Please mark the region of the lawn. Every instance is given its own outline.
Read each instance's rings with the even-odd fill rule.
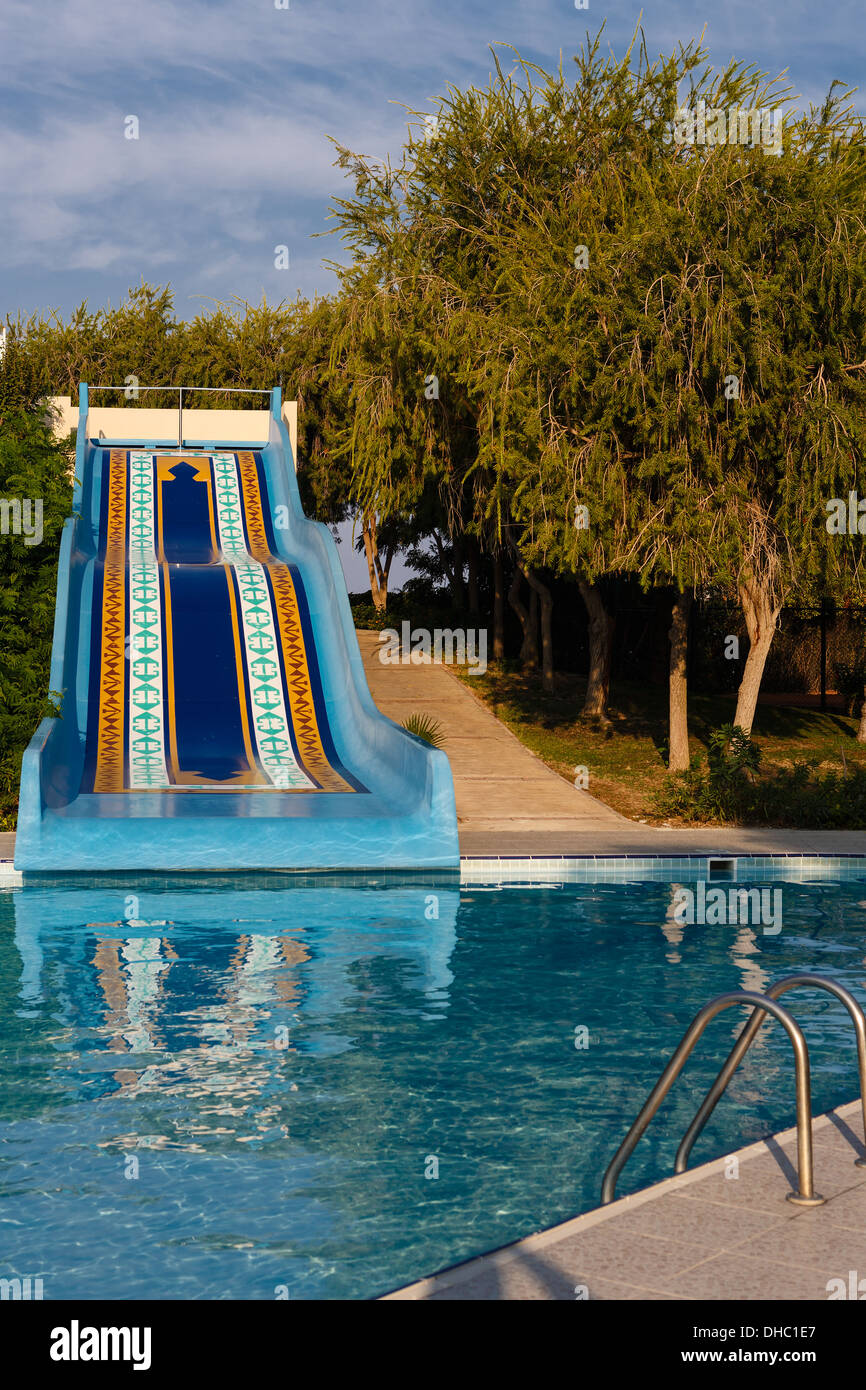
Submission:
[[[573,782],[575,767],[583,765],[589,770],[589,792],[624,815],[653,824],[690,823],[665,819],[654,812],[652,800],[666,779],[667,686],[619,682],[613,686],[609,710],[613,728],[608,735],[587,726],[579,718],[586,682],[579,676],[557,675],[553,693],[543,692],[540,675],[509,672],[492,668],[483,676],[468,676],[465,669],[453,668],[463,681],[527,746],[560,775]],[[798,708],[762,703],[758,708],[752,736],[762,755],[762,769],[767,774],[805,760],[822,772],[833,771],[842,774],[866,767],[866,745],[855,742],[857,721],[840,712]],[[688,698],[692,755],[705,752],[709,732],[733,720],[734,697],[693,694]]]

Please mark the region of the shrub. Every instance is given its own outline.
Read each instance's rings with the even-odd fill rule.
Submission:
[[[866,683],[866,664],[861,656],[860,658],[850,661],[837,660],[834,664],[836,690],[845,697],[847,714],[859,717],[864,697],[864,683]]]
[[[435,748],[443,748],[445,740],[441,724],[431,716],[423,713],[414,713],[402,722],[402,727]]]
[[[746,816],[754,794],[754,776],[760,765],[760,751],[741,727],[728,724],[710,732],[706,756],[695,756],[686,772],[669,775],[655,799],[654,808],[659,815],[711,821],[737,821]]]
[[[856,765],[841,772],[830,770],[820,773],[813,762],[802,760],[759,777],[760,751],[744,730],[727,725],[711,733],[706,757],[696,756],[687,772],[670,775],[655,798],[652,809],[661,815],[691,821],[726,822],[808,828],[866,828],[866,769]]]
[[[42,716],[57,712],[55,703],[49,699],[48,684],[56,591],[57,556],[61,529],[71,507],[68,452],[57,444],[44,424],[29,414],[6,414],[0,424],[0,498],[42,500],[42,539],[39,545],[25,545],[22,535],[0,535],[0,800],[0,829],[15,829],[21,757]]]

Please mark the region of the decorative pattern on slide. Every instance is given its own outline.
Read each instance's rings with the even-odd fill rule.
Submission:
[[[140,789],[169,786],[166,762],[163,698],[163,640],[160,601],[160,577],[156,546],[154,465],[151,453],[131,452],[130,457],[129,583],[129,788]]]
[[[124,788],[124,722],[126,529],[127,475],[125,450],[111,450],[109,467],[107,532],[104,562],[97,764],[94,779],[94,791],[101,793],[121,792]]]
[[[110,452],[106,482],[106,509],[98,680],[97,748],[92,784],[94,793],[198,789],[196,778],[177,772],[173,729],[165,703],[165,685],[173,680],[162,601],[169,603],[170,576],[161,560],[160,459],[152,453],[115,449]],[[244,723],[255,741],[257,760],[267,780],[256,788],[226,782],[225,790],[354,792],[357,788],[331,764],[322,741],[306,650],[298,596],[289,566],[273,558],[269,549],[255,456],[230,453],[203,460],[209,491],[213,480],[212,535],[227,575],[234,619],[239,695]],[[247,733],[248,757],[253,756]],[[224,789],[210,782],[209,790]],[[166,756],[171,741],[172,761]]]
[[[223,560],[232,567],[237,578],[253,716],[253,725],[261,766],[275,786],[287,789],[314,789],[314,784],[299,765],[293,751],[279,665],[277,635],[263,566],[247,552],[242,520],[241,500],[234,454],[213,454],[213,463],[218,526]]]
[[[272,556],[267,541],[255,458],[252,453],[240,452],[238,458],[249,542],[253,558],[268,567],[275,598],[294,730],[303,763],[325,791],[345,792],[353,789],[330,764],[322,743],[313,695],[296,591],[289,567]]]

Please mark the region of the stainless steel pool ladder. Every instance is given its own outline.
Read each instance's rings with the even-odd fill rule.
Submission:
[[[821,1205],[825,1199],[814,1191],[813,1178],[810,1069],[808,1049],[802,1032],[787,1009],[775,1002],[778,996],[795,987],[827,989],[845,1005],[854,1025],[857,1043],[861,1109],[866,1141],[866,1015],[849,991],[832,980],[811,973],[786,977],[769,986],[764,995],[751,991],[736,991],[717,996],[698,1012],[604,1174],[601,1198],[602,1206],[613,1201],[618,1176],[672,1086],[708,1023],[723,1010],[746,1002],[754,1005],[753,1011],[682,1140],[675,1159],[675,1174],[686,1171],[690,1151],[768,1013],[781,1022],[793,1044],[795,1064],[798,1153],[798,1191],[787,1194],[789,1202],[805,1206]],[[866,1168],[866,1159],[857,1158],[855,1164]]]

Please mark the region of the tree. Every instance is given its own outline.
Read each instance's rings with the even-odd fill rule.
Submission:
[[[0,400],[3,409],[0,424],[0,493],[12,509],[17,504],[23,511],[23,524],[0,537],[0,680],[0,827],[13,830],[22,754],[42,717],[63,707],[49,701],[48,683],[56,590],[57,555],[61,530],[71,504],[70,455],[53,437],[37,413],[10,410],[20,383],[17,365],[6,358],[0,371]],[[54,693],[61,703],[63,691]]]

